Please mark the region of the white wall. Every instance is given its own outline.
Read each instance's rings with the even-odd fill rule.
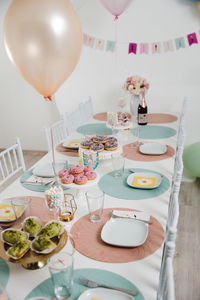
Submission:
[[[66,111],[72,111],[78,103],[87,99],[88,95],[92,96],[96,112],[112,109],[116,104],[121,93],[121,88],[127,76],[137,74],[145,77],[150,83],[150,88],[147,99],[150,112],[159,111],[179,111],[184,96],[188,95],[189,101],[187,127],[188,134],[187,139],[187,144],[199,140],[200,83],[200,44],[177,51],[155,55],[128,55],[128,42],[151,42],[168,40],[181,36],[185,36],[189,33],[196,32],[200,29],[200,14],[193,3],[186,0],[133,0],[128,10],[121,15],[118,21],[118,41],[125,44],[119,44],[116,64],[116,56],[112,53],[83,47],[81,58],[74,72],[62,86],[56,94],[57,103],[59,112]],[[45,149],[45,143],[42,126],[59,118],[54,105],[47,103],[24,81],[11,64],[6,55],[1,34],[0,53],[1,68],[0,91],[0,100],[1,104],[0,117],[0,147],[6,147],[11,141],[15,135],[19,135],[24,149]],[[114,40],[114,17],[102,6],[98,0],[72,0],[80,16],[84,32],[99,38]],[[9,1],[1,0],[0,5],[1,30],[4,15]]]

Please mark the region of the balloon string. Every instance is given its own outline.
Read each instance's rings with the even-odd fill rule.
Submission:
[[[117,66],[118,54],[117,56],[118,52],[117,54],[118,50],[118,39],[117,24],[118,16],[115,16],[115,62]]]
[[[50,131],[51,141],[52,153],[53,165],[53,169],[55,177],[56,177],[55,164],[55,159],[54,144],[53,135],[53,131],[52,127],[50,127]]]

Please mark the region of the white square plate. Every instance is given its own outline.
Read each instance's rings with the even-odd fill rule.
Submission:
[[[65,140],[62,145],[64,146],[62,147],[73,149],[78,149],[80,145],[80,143],[83,141],[80,139],[67,139],[69,140]]]
[[[0,201],[0,222],[10,222],[15,221],[15,217],[13,209],[11,205],[11,203],[10,199],[5,199]],[[13,202],[16,206],[17,219],[18,218],[20,218],[24,212],[25,210],[25,202],[22,201],[24,200],[17,199],[13,199]],[[19,205],[19,208],[18,207],[17,209],[17,205]],[[7,216],[8,218],[6,219],[5,217]],[[19,209],[19,213],[18,210],[18,208]]]
[[[151,155],[161,155],[165,153],[166,153],[167,149],[167,145],[156,143],[144,143],[139,146],[139,150],[142,154]]]
[[[134,188],[143,189],[152,189],[156,188],[161,184],[162,180],[162,179],[161,175],[151,172],[137,172],[130,174],[127,179],[127,184],[132,187]]]
[[[110,289],[102,288],[91,288],[93,289],[88,289],[81,294],[77,300],[90,300],[93,298],[95,298],[105,300],[133,300],[133,297],[129,295],[122,292]]]
[[[47,163],[45,164],[36,166],[33,170],[33,175],[41,177],[52,177],[56,176],[54,174],[53,168],[51,163]],[[65,162],[59,162],[61,163],[56,163],[55,165],[56,173],[57,173],[61,170],[65,168],[66,164]]]
[[[141,245],[146,241],[148,234],[148,225],[145,223],[141,221],[129,218],[112,218],[107,222],[106,222],[102,229],[101,234],[101,238],[104,242],[115,246],[124,247],[136,247]]]

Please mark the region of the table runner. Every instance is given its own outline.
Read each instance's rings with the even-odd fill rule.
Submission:
[[[156,124],[167,123],[175,122],[178,119],[177,116],[173,115],[174,114],[157,113],[151,113],[153,114],[148,114],[148,123],[152,123]],[[107,112],[101,112],[103,113],[98,113],[94,115],[93,116],[94,119],[99,121],[103,121],[106,122],[107,120]]]
[[[102,222],[96,223],[92,223],[89,218],[89,214],[84,216],[75,223],[72,228],[70,233],[75,237],[75,249],[82,254],[88,257],[99,261],[113,263],[122,263],[140,260],[154,253],[162,244],[164,240],[164,232],[162,227],[160,223],[155,218],[151,216],[150,220],[151,220],[153,224],[149,226],[149,233],[147,239],[144,244],[138,247],[125,248],[121,247],[115,247],[111,245],[104,243],[101,239],[101,231],[103,226],[110,218],[110,213],[114,210],[128,210],[133,211],[135,210],[124,208],[109,208],[103,210],[103,215]]]
[[[102,191],[111,196],[116,198],[130,200],[140,200],[152,198],[157,197],[167,191],[170,185],[170,183],[168,179],[164,176],[163,175],[162,181],[159,187],[152,189],[138,189],[131,187],[127,184],[127,177],[132,173],[127,169],[125,169],[123,179],[119,178],[115,178],[114,175],[115,171],[113,171],[102,176],[99,182],[99,186]],[[162,175],[158,172],[156,172],[152,170],[144,169],[134,168],[132,169],[136,172],[151,172]]]
[[[139,145],[137,148],[131,148],[131,143],[123,146],[123,154],[125,154],[127,159],[139,161],[147,161],[145,162],[157,161],[165,159],[172,157],[175,153],[175,151],[171,146],[167,146],[167,152],[161,155],[147,155],[140,153],[139,149]],[[141,142],[140,145],[142,144]]]
[[[80,295],[81,294],[86,290],[89,288],[85,286],[80,283],[79,278],[81,276],[87,277],[88,279],[92,280],[106,284],[128,289],[135,290],[139,293],[135,296],[135,300],[145,300],[144,296],[142,294],[138,288],[131,282],[125,278],[115,273],[109,271],[97,269],[76,269],[74,272],[74,282],[73,293],[71,297],[68,299],[73,300],[77,300]],[[48,279],[44,281],[36,287],[28,294],[24,300],[27,300],[33,297],[47,297],[50,299],[54,294],[52,282],[50,278],[48,278]]]

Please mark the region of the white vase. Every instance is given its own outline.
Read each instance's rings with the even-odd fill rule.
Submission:
[[[130,102],[130,111],[133,116],[137,116],[138,112],[139,101],[140,99],[140,95],[133,95],[135,94],[131,95]]]

